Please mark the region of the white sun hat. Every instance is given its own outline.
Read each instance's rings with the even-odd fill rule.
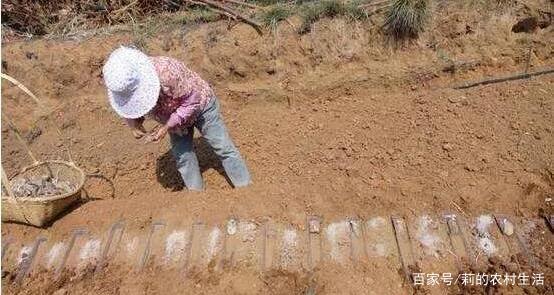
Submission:
[[[124,118],[135,119],[143,116],[153,109],[157,102],[160,90],[160,82],[154,66],[147,55],[136,49],[122,46],[112,52],[103,68],[103,78],[108,89],[108,93],[110,104],[117,114]]]

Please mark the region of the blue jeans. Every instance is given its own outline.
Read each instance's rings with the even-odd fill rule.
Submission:
[[[200,114],[193,126],[188,129],[188,133],[182,136],[174,133],[170,133],[171,149],[177,163],[177,168],[181,175],[185,185],[189,190],[202,191],[204,187],[199,165],[198,160],[193,145],[193,140],[194,126],[198,129],[208,144],[213,150],[220,160],[227,175],[234,187],[240,187],[247,186],[251,181],[248,169],[238,150],[234,145],[220,114],[218,99],[214,97]]]

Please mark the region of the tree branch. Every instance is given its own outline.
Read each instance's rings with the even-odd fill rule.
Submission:
[[[211,7],[218,11],[219,13],[223,13],[223,12],[233,16],[242,22],[243,22],[251,26],[257,31],[259,35],[263,35],[263,32],[261,26],[257,23],[241,15],[235,11],[216,2],[211,0],[187,0],[188,2],[197,3],[201,3]]]
[[[526,79],[535,76],[554,73],[554,68],[551,68],[546,70],[528,73],[525,73],[504,77],[487,79],[475,82],[468,83],[461,85],[453,87],[455,89],[464,89],[473,87],[477,86],[503,82],[508,81],[523,79]]]

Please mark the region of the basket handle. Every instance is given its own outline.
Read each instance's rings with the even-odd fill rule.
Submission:
[[[15,85],[19,88],[34,100],[41,108],[45,108],[43,103],[26,87],[21,83],[12,77],[4,73],[0,73],[0,77],[5,79],[9,81]],[[26,143],[21,137],[20,133],[13,123],[7,118],[9,127],[15,132],[18,139],[23,145],[27,152],[34,162],[35,163],[39,162],[36,157],[35,157]],[[52,125],[63,142],[65,142],[66,151],[68,158],[69,162],[74,165],[74,162],[72,158],[70,148],[70,144],[64,141],[66,140],[58,126],[56,125],[55,120],[51,120]]]
[[[2,117],[6,119],[9,129],[13,131],[15,134],[16,138],[24,148],[27,153],[32,160],[33,160],[34,164],[38,163],[37,159],[24,139],[23,139],[19,130],[9,118],[3,113],[2,112]]]

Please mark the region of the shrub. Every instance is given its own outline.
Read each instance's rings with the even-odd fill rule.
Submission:
[[[303,34],[311,31],[312,24],[316,22],[323,17],[333,17],[340,14],[344,11],[344,6],[340,1],[336,0],[325,0],[317,3],[309,4],[305,5],[301,13],[302,23],[299,29],[299,33]]]
[[[339,0],[324,0],[326,1],[321,1],[319,7],[320,13],[320,17],[333,17],[344,14],[346,10],[345,5]]]
[[[359,7],[359,3],[356,1],[352,1],[345,5],[345,7],[344,11],[345,15],[351,19],[356,20],[361,20],[368,19],[368,15],[366,11]]]
[[[222,19],[222,16],[212,10],[206,8],[202,6],[198,7],[193,7],[187,17],[185,22],[186,24],[193,23],[207,23],[216,21]]]
[[[305,5],[301,13],[303,22],[298,31],[300,34],[304,34],[310,31],[313,23],[324,17],[346,16],[352,19],[358,20],[367,18],[367,14],[359,7],[357,2],[355,1],[346,4],[338,0],[325,0],[317,3],[313,3]]]
[[[273,29],[276,27],[277,23],[286,19],[291,15],[291,11],[286,7],[281,5],[277,5],[268,10],[263,14],[262,19],[263,23],[267,26],[272,28]]]
[[[384,27],[387,34],[388,34],[397,40],[413,39],[418,37],[420,33],[424,31],[424,26],[428,15],[429,5],[428,0],[392,0],[392,4],[385,13],[385,22]]]

